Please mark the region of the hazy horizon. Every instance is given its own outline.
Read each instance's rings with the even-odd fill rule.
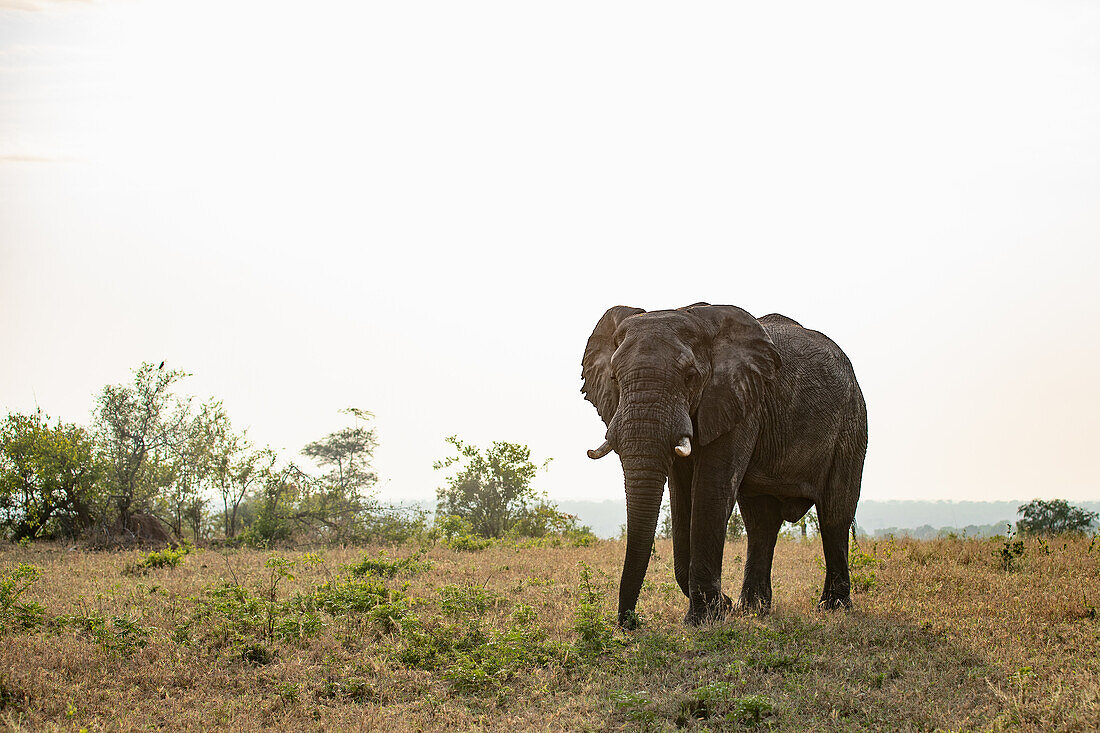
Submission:
[[[380,444],[375,459],[383,498],[431,499],[442,478],[430,465],[449,452],[444,437],[525,443],[552,467],[535,482],[555,499],[618,499],[623,492],[619,463],[586,458],[605,428],[580,392],[580,353],[603,310],[618,303],[656,310],[700,301],[737,304],[757,316],[778,311],[831,336],[850,356],[867,400],[871,432],[862,495],[869,499],[1100,498],[1091,460],[1100,426],[1096,328],[1100,305],[1100,7],[1072,2],[734,5],[662,6],[566,3],[534,7],[497,2],[313,6],[166,0],[0,0],[0,381],[0,408],[87,422],[101,387],[127,381],[142,360],[192,372],[179,391],[223,400],[235,425],[288,455],[345,423],[338,410],[351,405],[373,412]]]

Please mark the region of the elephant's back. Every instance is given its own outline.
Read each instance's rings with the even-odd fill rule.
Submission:
[[[803,327],[792,319],[778,314],[771,314],[758,319],[780,354],[782,365],[777,379],[786,386],[788,397],[794,397],[795,402],[826,402],[838,411],[842,422],[854,421],[866,423],[866,407],[851,361],[838,344],[821,332]]]
[[[780,314],[773,313],[762,317],[758,320],[779,352],[784,362],[800,363],[808,367],[813,362],[820,368],[836,368],[848,379],[855,380],[854,370],[848,357],[838,344],[822,332],[806,328],[796,321]]]

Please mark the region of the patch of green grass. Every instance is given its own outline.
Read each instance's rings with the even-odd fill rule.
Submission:
[[[121,616],[111,616],[110,621],[96,610],[82,614],[57,617],[56,621],[59,626],[69,626],[85,633],[102,649],[110,654],[126,657],[131,656],[135,651],[148,646],[153,628],[144,626],[132,619]]]
[[[246,662],[255,666],[262,666],[270,664],[275,661],[276,655],[273,650],[261,643],[249,643],[242,646],[240,652],[241,659]]]
[[[125,572],[129,574],[142,574],[154,569],[169,567],[176,567],[182,564],[184,557],[194,551],[194,547],[189,540],[185,540],[175,548],[169,546],[159,551],[154,551],[147,554],[140,560],[127,566]]]
[[[358,563],[344,565],[343,569],[349,574],[357,577],[372,576],[391,578],[395,577],[399,574],[413,575],[425,572],[431,569],[433,565],[430,561],[424,560],[419,554],[404,558],[388,559],[384,556],[375,558],[365,555]]]
[[[610,700],[613,706],[619,714],[628,720],[634,722],[648,724],[655,722],[658,717],[658,712],[654,703],[646,693],[641,691],[616,691],[611,693]]]

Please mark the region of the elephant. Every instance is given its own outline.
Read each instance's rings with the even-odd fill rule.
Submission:
[[[772,604],[771,570],[777,536],[784,520],[794,523],[816,505],[826,565],[820,608],[850,608],[848,534],[855,516],[867,444],[866,404],[848,357],[830,338],[780,314],[757,318],[737,306],[698,303],[678,309],[653,311],[624,306],[611,307],[595,325],[582,358],[583,392],[607,427],[603,444],[587,454],[595,460],[616,451],[622,464],[627,506],[626,548],[618,600],[618,623],[625,628],[635,628],[637,601],[650,558],[666,480],[669,487],[675,578],[690,605],[684,623],[694,625],[722,618],[734,608],[731,599],[722,593],[721,576],[726,529],[736,501],[744,521],[748,542],[739,610],[766,613]]]

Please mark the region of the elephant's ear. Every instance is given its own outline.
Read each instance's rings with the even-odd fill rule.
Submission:
[[[614,335],[620,323],[628,317],[646,312],[642,309],[624,306],[616,306],[607,310],[595,327],[587,343],[582,361],[583,392],[587,400],[593,403],[605,424],[609,424],[617,409],[619,397],[618,386],[612,381],[611,359],[618,345],[614,341]]]
[[[703,391],[697,413],[698,445],[705,445],[729,430],[740,420],[752,414],[760,403],[765,389],[781,365],[780,357],[773,343],[758,321],[749,313],[737,306],[695,306],[687,309],[703,322],[710,338],[711,354],[711,376]]]

